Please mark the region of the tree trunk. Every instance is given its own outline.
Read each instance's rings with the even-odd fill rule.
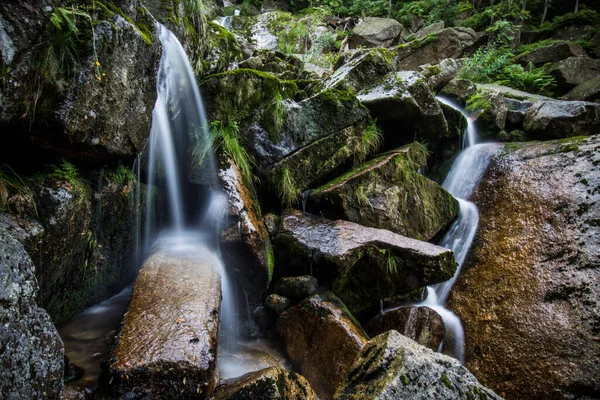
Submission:
[[[540,24],[541,25],[544,23],[546,18],[549,4],[549,0],[544,0],[544,8],[541,21]]]
[[[577,14],[578,10],[579,2],[579,0],[576,0],[575,5],[574,14]]]

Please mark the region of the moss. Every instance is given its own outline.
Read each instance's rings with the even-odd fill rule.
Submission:
[[[400,378],[401,381],[404,386],[407,386],[409,384],[409,380],[408,379],[405,375],[401,375]]]
[[[414,40],[408,44],[414,49],[417,49],[422,47],[437,40],[439,38],[433,33],[431,33],[422,39]]]
[[[446,387],[452,390],[454,390],[454,387],[445,373],[443,373],[440,379],[444,384]]]
[[[273,247],[270,241],[267,241],[266,244],[267,263],[268,271],[268,285],[272,280],[275,267],[275,259]]]

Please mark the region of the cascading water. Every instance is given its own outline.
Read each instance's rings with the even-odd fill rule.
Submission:
[[[452,166],[442,186],[458,200],[460,207],[459,216],[441,241],[439,245],[453,250],[458,266],[455,274],[450,280],[427,288],[427,298],[421,305],[430,307],[440,314],[444,321],[446,329],[446,336],[442,345],[445,351],[461,361],[464,361],[464,334],[462,324],[458,317],[444,306],[451,290],[460,272],[474,238],[479,220],[479,214],[476,205],[468,200],[487,168],[491,158],[499,146],[495,144],[477,144],[478,140],[477,134],[473,120],[459,107],[449,100],[439,97],[439,101],[462,113],[468,122],[463,139],[463,150]]]

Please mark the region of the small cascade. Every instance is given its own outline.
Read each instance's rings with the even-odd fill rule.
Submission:
[[[460,211],[457,219],[440,242],[439,245],[453,250],[458,266],[455,274],[450,280],[427,288],[427,298],[421,305],[430,307],[440,314],[444,321],[446,329],[446,336],[441,346],[444,351],[463,362],[464,358],[464,333],[461,321],[453,312],[447,309],[445,305],[451,290],[459,275],[476,233],[479,220],[479,214],[476,205],[468,200],[485,172],[493,155],[498,147],[497,143],[477,144],[478,140],[477,133],[473,120],[458,106],[449,100],[439,97],[438,99],[443,103],[462,113],[467,121],[467,127],[463,136],[463,150],[452,166],[442,186],[459,201]]]

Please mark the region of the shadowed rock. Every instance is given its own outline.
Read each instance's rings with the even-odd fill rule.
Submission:
[[[346,221],[333,221],[296,211],[288,211],[282,216],[279,231],[275,238],[276,260],[282,275],[302,275],[307,271],[316,276],[320,284],[332,284],[333,292],[354,312],[379,303],[380,299],[408,292],[426,285],[447,280],[453,275],[456,265],[451,251],[434,245],[405,237],[387,230],[371,228]]]
[[[423,306],[423,307],[410,306],[404,307],[378,315],[365,325],[365,329],[369,335],[373,337],[391,330],[395,330],[402,333],[403,335],[436,352],[444,338],[445,332],[444,322],[441,316],[431,308]]]
[[[543,66],[545,64],[558,62],[571,57],[587,56],[587,54],[583,48],[578,44],[566,42],[561,42],[538,48],[517,57],[515,61],[525,66],[531,63],[537,67]]]
[[[186,398],[192,396],[205,396],[213,389],[216,378],[215,371],[219,313],[221,298],[220,279],[216,257],[207,251],[199,248],[196,253],[182,254],[167,252],[154,253],[144,264],[135,283],[130,304],[111,356],[103,373],[99,386],[106,397],[145,398],[149,395],[155,397]]]
[[[310,193],[307,203],[308,210],[319,213],[331,219],[344,219],[374,228],[387,229],[402,235],[421,240],[428,241],[448,226],[458,214],[458,202],[442,187],[418,173],[418,169],[426,164],[426,151],[420,144],[414,143],[388,153],[365,164],[353,171],[341,176]]]
[[[276,367],[271,367],[258,371],[249,373],[237,378],[233,379],[218,387],[208,399],[215,400],[317,400],[318,398],[304,377],[293,372]]]
[[[600,104],[578,101],[539,101],[529,108],[525,120],[523,124],[526,132],[534,138],[545,139],[562,138],[583,135],[589,135],[597,133],[600,128]]]
[[[551,74],[556,78],[557,84],[557,90],[558,94],[564,94],[579,84],[592,79],[600,78],[600,60],[594,59],[587,57],[570,57],[556,64],[551,71]]]
[[[566,99],[571,100],[579,100],[593,102],[598,102],[600,99],[600,77],[594,79],[583,82],[579,84],[568,93],[565,96]]]
[[[473,398],[502,399],[492,391],[482,386],[472,374],[455,359],[435,352],[403,336],[395,331],[390,331],[372,339],[363,349],[357,358],[352,369],[348,374],[344,386],[337,391],[334,398],[338,400],[381,399],[468,399]]]
[[[286,350],[292,362],[299,366],[301,373],[305,376],[322,399],[330,399],[352,365],[354,359],[368,340],[365,334],[341,302],[331,293],[313,295],[280,315],[277,324],[277,330],[285,344]]]

